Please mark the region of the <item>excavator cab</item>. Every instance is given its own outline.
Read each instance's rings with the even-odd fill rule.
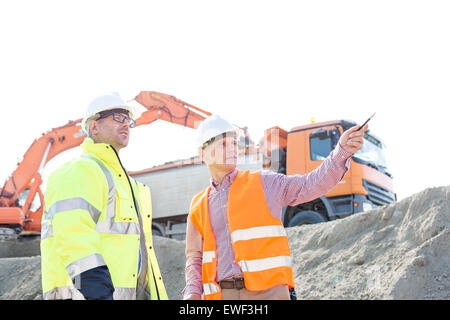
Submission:
[[[23,208],[25,205],[29,195],[31,188],[32,187],[27,187],[19,196],[16,200],[15,203],[17,207],[19,207]],[[35,194],[34,200],[32,201],[29,209],[34,212],[38,211],[41,207],[41,203],[38,194]]]

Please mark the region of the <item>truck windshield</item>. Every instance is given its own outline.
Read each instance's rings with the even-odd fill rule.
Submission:
[[[372,136],[366,133],[364,137],[364,141],[363,148],[354,154],[354,158],[355,157],[377,167],[383,171],[387,173],[387,167],[386,160],[384,155],[383,144],[379,140]]]
[[[384,145],[379,139],[371,135],[366,132],[364,136],[364,143],[362,149],[354,154],[353,158],[355,161],[374,168],[377,170],[382,172],[391,177],[392,177],[388,170],[384,153]],[[332,150],[332,145],[330,137],[325,130],[318,130],[310,135],[310,150],[311,160],[316,161],[321,161],[326,159]],[[345,126],[343,130],[346,130]]]
[[[330,138],[325,135],[321,135],[323,136],[311,136],[310,139],[311,156],[311,160],[317,161],[318,160],[325,160],[331,152],[331,142]]]

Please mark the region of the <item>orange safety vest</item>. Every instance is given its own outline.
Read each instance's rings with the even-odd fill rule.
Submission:
[[[290,251],[289,245],[285,230],[280,220],[272,216],[267,205],[259,171],[239,171],[229,190],[227,214],[228,219],[232,245],[236,261],[243,271],[245,285],[248,290],[256,291],[265,290],[277,285],[288,285],[290,289],[295,286],[291,264]],[[202,277],[205,300],[220,300],[222,296],[220,286],[216,281],[217,259],[215,238],[211,226],[208,207],[208,197],[211,187],[208,187],[194,197],[191,204],[190,217],[193,224],[202,236],[203,242]]]

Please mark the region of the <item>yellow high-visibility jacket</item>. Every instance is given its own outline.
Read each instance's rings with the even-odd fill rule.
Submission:
[[[42,286],[44,299],[84,299],[83,294],[77,289],[76,278],[83,272],[103,265],[108,268],[114,288],[113,299],[141,299],[164,300],[168,299],[157,261],[152,241],[151,228],[152,214],[150,192],[149,188],[129,177],[125,171],[115,150],[109,144],[97,143],[87,137],[81,146],[84,152],[82,156],[65,164],[51,174],[48,180],[45,196],[45,210],[42,218],[41,247]],[[143,257],[138,275],[139,256]]]

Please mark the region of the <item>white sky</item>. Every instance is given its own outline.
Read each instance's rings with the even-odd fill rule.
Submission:
[[[170,94],[213,113],[218,113],[240,126],[248,126],[252,137],[256,141],[263,136],[263,129],[276,125],[286,129],[308,123],[312,116],[319,120],[350,119],[361,123],[376,110],[370,129],[388,145],[387,160],[394,177],[394,187],[400,199],[430,187],[450,184],[449,156],[450,58],[450,5],[448,1],[236,1],[46,1],[2,1],[0,5],[0,77],[3,118],[1,127],[2,149],[0,160],[0,177],[2,185],[33,141],[45,131],[82,117],[89,101],[96,96],[111,91],[119,91],[127,101],[143,90],[152,90]],[[193,130],[162,122],[134,129],[129,147],[121,152],[122,161],[129,170],[139,170],[164,162],[194,155]],[[70,150],[52,160],[44,170],[44,178],[61,163],[78,154],[79,150]]]

